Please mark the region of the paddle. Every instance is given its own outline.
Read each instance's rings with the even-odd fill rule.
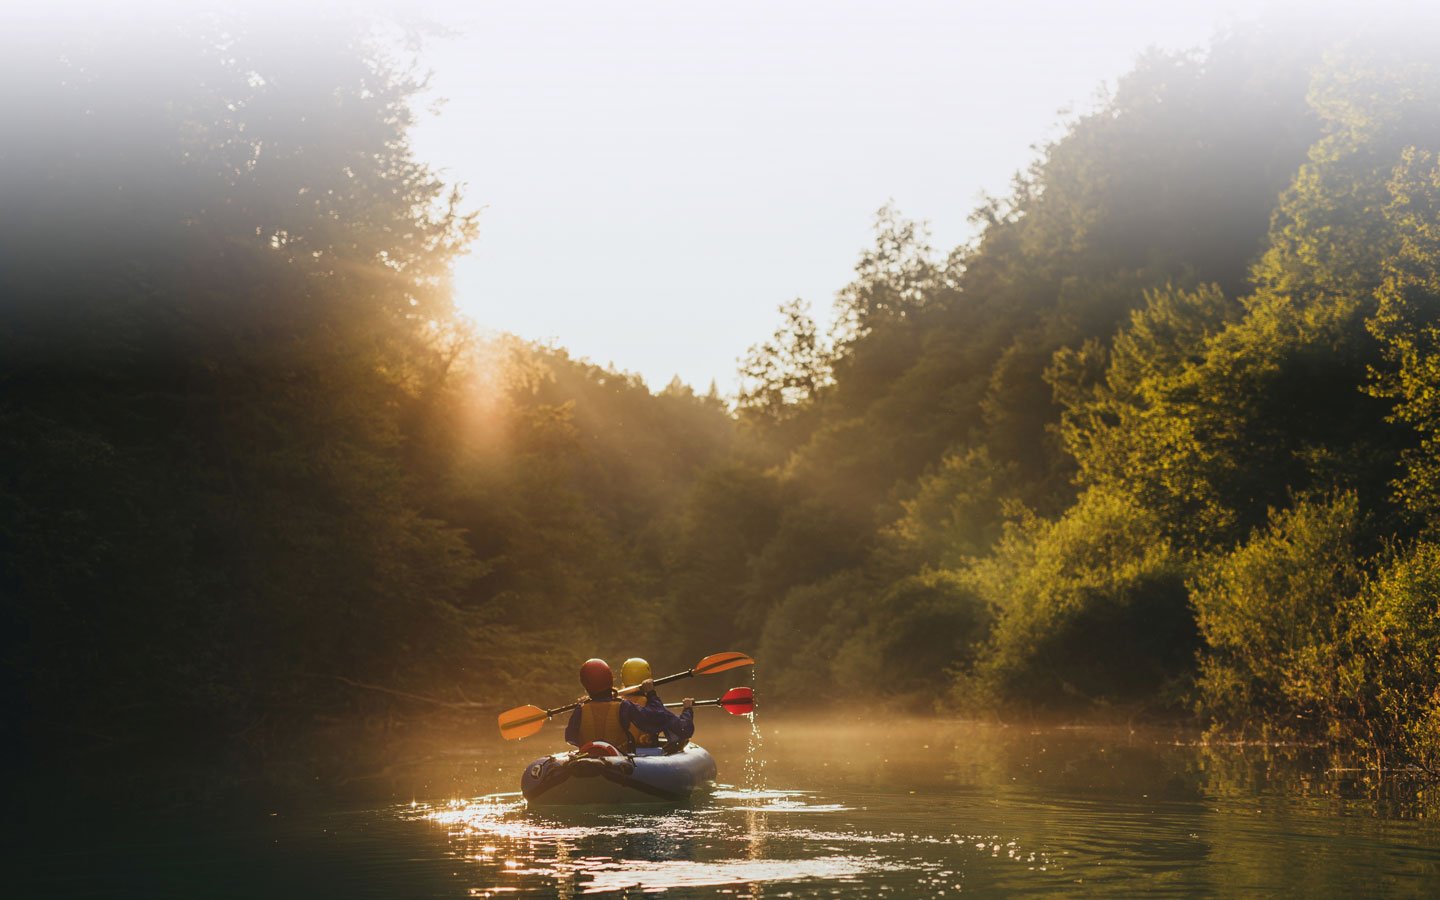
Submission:
[[[751,688],[743,687],[737,687],[728,691],[719,699],[694,701],[693,706],[719,706],[732,715],[742,715],[752,713],[754,708],[753,692]],[[683,707],[683,702],[665,703],[665,707]]]
[[[498,715],[498,723],[503,738],[509,740],[524,738],[539,732],[546,721],[558,714],[578,708],[579,703],[573,703],[553,709],[545,709],[531,705],[514,708]],[[727,651],[705,657],[689,670],[653,680],[653,684],[659,685],[698,675],[714,674],[732,669],[754,664],[754,660],[746,654],[733,651]],[[640,684],[622,688],[618,693],[623,696],[640,690]]]

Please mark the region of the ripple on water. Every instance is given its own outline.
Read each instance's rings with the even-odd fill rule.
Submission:
[[[810,815],[846,811],[841,804],[815,802],[814,792],[773,789],[742,789],[721,785],[702,805],[652,812],[596,809],[562,812],[530,810],[516,794],[498,794],[439,806],[406,808],[406,816],[425,819],[444,829],[453,858],[469,863],[474,897],[538,888],[565,896],[634,890],[655,891],[768,883],[802,883],[854,895],[903,884],[928,895],[961,885],[960,861],[982,857],[999,858],[1042,873],[1053,862],[1047,854],[1024,850],[1018,841],[991,834],[931,834],[857,829],[843,816],[829,828],[814,828]]]
[[[587,894],[616,891],[632,888],[647,890],[730,885],[767,882],[819,880],[856,883],[862,875],[893,870],[894,861],[868,857],[836,855],[794,860],[764,859],[745,859],[705,862],[682,860],[652,862],[631,860],[603,864],[583,871],[591,878],[580,891]]]
[[[719,799],[724,800],[731,799],[754,800],[789,799],[814,794],[814,791],[754,789],[738,789],[728,785],[717,785],[711,795],[712,799]]]
[[[814,792],[804,791],[729,789],[720,788],[711,793],[711,800],[724,801],[723,809],[760,812],[799,813],[823,813],[849,811],[852,807],[831,803],[812,803],[804,798]],[[727,801],[740,801],[735,803]]]

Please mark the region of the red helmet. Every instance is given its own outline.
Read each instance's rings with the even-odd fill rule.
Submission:
[[[580,668],[580,680],[586,691],[593,695],[610,691],[613,687],[613,676],[610,668],[606,662],[600,659],[589,659]]]

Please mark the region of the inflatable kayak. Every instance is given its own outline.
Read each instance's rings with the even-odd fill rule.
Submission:
[[[527,765],[521,780],[522,793],[531,805],[592,805],[679,803],[687,802],[694,792],[712,783],[716,776],[716,766],[710,754],[698,745],[689,744],[678,752],[665,754],[657,750],[640,750],[637,755],[590,756],[575,751],[543,757]]]

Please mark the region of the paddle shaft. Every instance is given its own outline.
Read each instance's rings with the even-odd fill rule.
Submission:
[[[654,685],[660,685],[665,684],[685,678],[692,677],[696,671],[692,669],[679,673],[652,680]],[[622,690],[638,690],[638,685]]]
[[[704,700],[692,701],[692,706],[717,706],[723,708],[732,715],[753,711],[754,707],[754,698],[753,691],[748,688],[733,688],[719,698]],[[684,707],[683,701],[665,704],[667,708]]]
[[[669,683],[689,677],[693,677],[696,673],[696,669],[691,669],[686,671],[666,676],[656,679],[652,679],[652,685],[657,686]],[[637,684],[621,688],[616,692],[620,697],[639,692],[641,685]]]
[[[657,686],[693,676],[694,669],[670,675],[657,679],[653,679],[652,683]],[[546,710],[546,717],[551,718],[559,714],[577,709],[582,703],[576,702],[554,709]],[[641,685],[633,685],[621,689],[616,692],[617,696],[625,696],[639,691]],[[699,701],[707,705],[716,705],[719,701]]]

